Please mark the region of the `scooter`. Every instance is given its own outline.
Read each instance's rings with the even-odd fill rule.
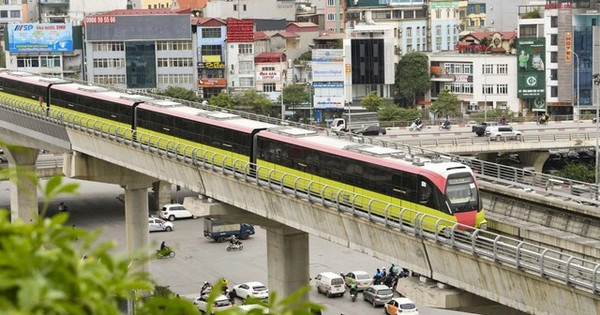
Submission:
[[[451,128],[451,124],[444,124],[444,122],[442,122],[439,127],[439,130],[450,130]]]
[[[243,246],[241,242],[239,242],[232,244],[231,243],[226,247],[227,251],[236,250],[243,250]]]
[[[351,301],[354,302],[356,301],[358,295],[356,291],[350,293]]]
[[[409,127],[409,131],[421,131],[422,127],[423,127],[423,123],[417,125],[414,121]]]
[[[165,248],[161,250],[157,250],[156,253],[157,258],[161,259],[161,258],[165,257],[169,257],[171,258],[175,257],[175,252],[169,247],[165,247]]]

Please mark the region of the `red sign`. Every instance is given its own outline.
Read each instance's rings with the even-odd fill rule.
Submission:
[[[89,16],[84,19],[84,24],[115,24],[116,22],[116,17],[114,16]]]
[[[565,61],[571,61],[572,57],[572,51],[571,53],[572,47],[572,41],[571,32],[565,32]]]
[[[227,42],[233,43],[234,42],[240,43],[241,42],[254,42],[254,20],[240,20],[229,18],[227,21]]]
[[[227,80],[224,78],[200,78],[198,81],[198,86],[201,88],[223,88],[227,87]]]

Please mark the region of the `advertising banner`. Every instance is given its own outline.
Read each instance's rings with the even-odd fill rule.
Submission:
[[[344,81],[346,69],[344,61],[343,49],[316,49],[312,51],[312,59],[313,81],[322,81],[327,82],[334,81]]]
[[[256,81],[268,81],[272,82],[274,81],[276,82],[281,80],[281,76],[279,71],[259,71],[257,74]]]
[[[528,99],[545,98],[545,38],[521,38],[519,41],[517,50],[518,76],[518,97],[522,99]]]
[[[72,25],[63,23],[27,23],[25,24],[9,24],[8,30],[9,52],[14,53],[45,52],[73,52]]]
[[[227,42],[232,43],[236,42],[239,43],[252,43],[254,40],[254,20],[239,20],[232,18],[227,18]]]
[[[313,102],[315,110],[316,109],[333,109],[335,108],[339,109],[343,109],[344,107],[344,97],[342,96],[337,97],[331,96],[314,96]]]

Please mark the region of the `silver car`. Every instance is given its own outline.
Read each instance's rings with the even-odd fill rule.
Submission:
[[[363,299],[373,305],[373,307],[382,306],[389,302],[393,297],[393,292],[388,286],[384,285],[371,285],[364,290],[363,295]]]
[[[510,139],[521,140],[523,134],[519,131],[515,130],[510,126],[488,126],[485,131],[485,136],[495,140],[500,141]]]

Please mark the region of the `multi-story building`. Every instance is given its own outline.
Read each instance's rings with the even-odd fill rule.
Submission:
[[[275,102],[280,96],[286,81],[287,71],[287,59],[285,54],[281,52],[264,52],[259,54],[255,58],[256,88],[257,91],[267,94],[271,100]]]
[[[343,0],[325,0],[324,11],[324,24],[325,30],[332,31],[339,33],[344,32],[345,22],[345,13],[346,2]]]
[[[140,9],[153,9],[166,8],[170,8],[174,7],[174,3],[175,5],[177,4],[177,0],[141,0]]]
[[[483,31],[486,27],[486,3],[480,2],[482,3],[474,2],[469,2],[467,6],[466,16],[460,20],[462,30],[479,31]]]
[[[264,19],[283,18],[289,21],[294,21],[296,9],[294,0],[215,0],[211,0],[206,3],[200,14],[204,17],[234,18],[241,19]]]
[[[4,28],[8,23],[19,23],[24,21],[28,21],[27,12],[27,5],[23,4],[23,0],[6,0],[0,6],[0,28]]]
[[[120,88],[137,89],[165,89],[171,86],[175,86],[191,89],[197,89],[197,46],[193,37],[190,16],[185,14],[174,14],[168,9],[150,10],[119,10],[86,18],[85,22],[85,60],[87,64],[85,78],[91,82],[113,85]]]
[[[217,95],[226,89],[227,86],[226,71],[225,67],[226,63],[225,57],[227,28],[224,20],[212,18],[193,18],[191,24],[196,25],[198,65],[198,87],[203,98],[208,99],[213,95]]]
[[[229,93],[241,90],[255,89],[254,43],[254,22],[251,20],[239,20],[231,18],[227,20],[227,35],[226,62],[228,89]]]

